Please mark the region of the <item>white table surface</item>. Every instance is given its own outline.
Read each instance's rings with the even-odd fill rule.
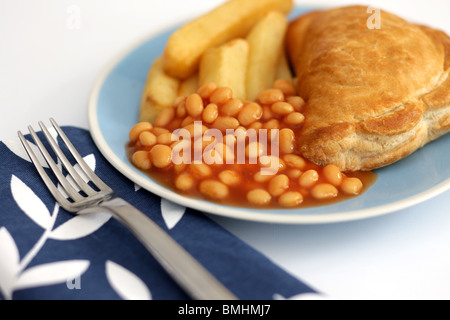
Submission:
[[[87,104],[93,84],[109,62],[131,46],[148,36],[214,7],[223,1],[217,0],[120,0],[0,0],[0,140],[14,136],[18,130],[26,130],[26,126],[53,117],[62,125],[73,125],[88,129]],[[325,225],[284,225],[241,221],[212,216],[215,220],[249,244],[266,255],[280,266],[321,292],[338,299],[450,299],[450,189],[435,198],[407,209],[370,219]],[[388,10],[409,20],[430,25],[450,33],[450,2],[446,0],[408,1],[372,1],[368,4]],[[300,5],[326,5],[337,6],[361,1],[295,1]],[[71,20],[78,10],[80,19]]]

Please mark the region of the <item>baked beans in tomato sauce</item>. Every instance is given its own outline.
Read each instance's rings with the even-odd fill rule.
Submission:
[[[304,118],[303,112],[304,100],[296,94],[295,88],[287,80],[277,80],[271,89],[263,90],[255,101],[245,101],[233,98],[231,89],[226,87],[218,87],[212,82],[200,87],[197,92],[185,97],[180,97],[175,100],[173,106],[162,110],[153,124],[146,122],[137,123],[130,131],[127,153],[132,164],[143,171],[160,184],[186,196],[208,200],[232,206],[270,208],[298,208],[329,204],[355,197],[366,191],[376,181],[376,174],[372,172],[342,172],[334,164],[320,167],[303,158],[297,151],[296,143]]]

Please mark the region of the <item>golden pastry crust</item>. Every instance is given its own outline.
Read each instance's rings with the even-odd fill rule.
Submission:
[[[390,164],[405,157],[432,140],[448,132],[450,128],[450,39],[444,32],[424,26],[415,25],[385,11],[381,11],[381,29],[371,29],[367,28],[367,6],[351,6],[324,11],[317,11],[301,16],[290,24],[286,39],[287,48],[292,66],[298,78],[299,94],[306,100],[305,121],[299,137],[299,150],[305,157],[319,165],[334,164],[344,171],[370,170]]]

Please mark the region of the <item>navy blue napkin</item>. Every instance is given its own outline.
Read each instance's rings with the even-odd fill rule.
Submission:
[[[165,272],[135,237],[130,232],[107,213],[79,216],[68,213],[58,206],[45,187],[25,152],[18,138],[0,141],[0,299],[62,299],[66,300],[81,299],[145,299],[162,300],[189,299]],[[153,219],[196,258],[235,294],[242,300],[263,300],[296,297],[315,291],[273,263],[267,258],[218,225],[202,213],[173,204],[137,186],[123,176],[106,161],[95,146],[88,131],[72,127],[64,127],[63,129],[84,158],[100,177],[123,197]]]

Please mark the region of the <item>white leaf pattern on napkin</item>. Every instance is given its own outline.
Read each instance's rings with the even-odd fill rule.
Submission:
[[[84,215],[78,215],[72,218],[50,232],[49,237],[50,239],[59,240],[73,240],[81,238],[89,235],[93,233],[103,226],[111,217],[110,213],[104,212],[100,212],[96,213],[91,213]]]
[[[12,295],[13,287],[19,267],[19,253],[16,245],[14,240],[6,228],[3,226],[0,230],[0,252],[1,256],[0,263],[0,291],[6,299],[11,299]]]
[[[81,275],[88,269],[90,262],[86,260],[71,260],[67,261],[56,262],[35,266],[24,271],[18,279],[14,287],[16,290],[42,286],[56,284],[65,282]]]
[[[176,224],[180,221],[183,216],[185,212],[186,208],[162,198],[161,199],[161,213],[166,225],[169,229],[171,229],[176,226]]]
[[[107,278],[111,286],[122,299],[127,300],[150,300],[152,299],[150,290],[147,287],[144,282],[133,273],[120,265],[112,261],[108,260],[105,266]]]
[[[27,152],[18,138],[14,138],[16,139],[7,139],[2,141],[8,148],[9,150],[19,157],[29,162],[31,162]],[[30,145],[31,148],[37,157],[39,161],[39,162],[43,167],[48,168],[48,165],[41,153],[35,144],[29,141],[28,141]]]
[[[52,222],[50,212],[40,198],[24,183],[20,179],[13,174],[10,183],[11,190],[13,197],[17,204],[27,216],[37,224],[46,230]]]

